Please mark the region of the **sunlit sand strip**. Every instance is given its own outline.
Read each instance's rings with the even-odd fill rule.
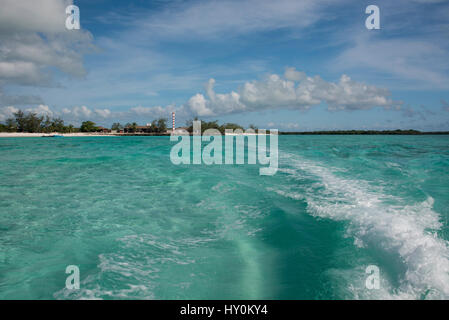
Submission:
[[[20,133],[0,132],[0,137],[4,138],[5,137],[35,137],[52,136],[56,135],[60,136],[69,137],[93,137],[93,136],[97,137],[114,136],[113,134],[107,134],[85,133],[66,133],[62,134],[58,133],[28,133],[18,132]]]

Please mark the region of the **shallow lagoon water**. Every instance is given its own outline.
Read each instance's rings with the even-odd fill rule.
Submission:
[[[169,158],[172,142],[166,137],[79,137],[55,139],[27,138],[0,138],[0,299],[348,299],[428,299],[449,298],[449,195],[449,136],[279,136],[279,169],[275,176],[259,176],[259,165],[173,165]],[[65,290],[65,268],[69,265],[80,266],[81,290]],[[368,290],[365,284],[369,264],[380,268],[380,290]]]

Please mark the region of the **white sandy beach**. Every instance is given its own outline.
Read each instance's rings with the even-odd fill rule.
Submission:
[[[0,132],[0,138],[11,137],[38,137],[47,136],[58,135],[66,137],[92,137],[96,136],[101,137],[110,136],[114,136],[113,134],[109,134],[87,133],[63,133],[65,134],[57,133],[20,133],[16,133]]]

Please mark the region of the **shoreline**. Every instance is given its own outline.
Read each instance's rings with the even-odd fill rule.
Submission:
[[[15,137],[49,137],[55,135],[66,137],[91,137],[96,136],[94,137],[114,136],[114,134],[109,134],[87,133],[63,133],[63,134],[55,132],[56,133],[36,133],[10,132],[0,132],[0,138]]]
[[[86,132],[68,133],[36,133],[14,132],[0,132],[0,138],[22,138],[26,137],[30,138],[45,137],[50,137],[54,135],[65,137],[112,137],[135,136],[170,136],[170,133],[90,133]],[[357,132],[349,131],[333,132],[320,131],[316,132],[278,132],[278,135],[449,135],[448,131],[440,132],[425,132],[383,131],[365,131]],[[246,136],[258,134],[252,134],[244,133],[242,134],[225,134],[228,135],[237,136],[241,135]],[[192,136],[191,132],[189,135]]]
[[[56,132],[50,133],[37,133],[15,132],[0,132],[0,138],[16,138],[21,137],[19,138],[30,137],[28,138],[37,137],[50,137],[55,135],[59,136],[68,137],[107,137],[130,136],[170,136],[170,133],[157,133],[159,134],[151,133],[97,133],[93,132],[93,133],[88,132],[66,133],[60,133]]]

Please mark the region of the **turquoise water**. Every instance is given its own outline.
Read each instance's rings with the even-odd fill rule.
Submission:
[[[172,165],[169,156],[172,144],[167,137],[106,137],[46,139],[36,138],[1,138],[0,146],[0,299],[7,299],[372,299],[428,299],[449,298],[449,195],[449,136],[279,136],[279,170],[275,176],[259,176],[259,165]],[[81,282],[79,290],[65,290],[65,268],[69,265],[79,265]],[[380,289],[366,289],[366,268],[371,264],[380,268]]]

